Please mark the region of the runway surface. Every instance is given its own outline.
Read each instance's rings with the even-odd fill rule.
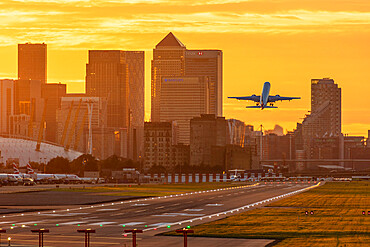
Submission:
[[[174,237],[155,236],[155,234],[212,221],[232,215],[261,206],[286,196],[290,196],[292,192],[298,193],[315,185],[307,183],[279,183],[269,184],[262,183],[258,184],[224,189],[196,192],[170,196],[157,197],[109,203],[105,203],[79,207],[75,205],[67,208],[45,211],[4,215],[0,215],[0,227],[7,230],[7,234],[2,234],[3,244],[6,237],[12,237],[11,246],[38,246],[38,236],[29,230],[34,229],[45,228],[51,231],[44,236],[44,246],[66,246],[71,247],[83,246],[84,240],[83,234],[77,233],[77,229],[95,229],[96,233],[91,235],[91,246],[131,246],[131,235],[124,236],[124,229],[141,229],[145,232],[138,235],[138,246],[182,246],[182,238]],[[272,240],[215,239],[189,237],[189,246],[231,246],[235,247],[242,246],[264,246]]]

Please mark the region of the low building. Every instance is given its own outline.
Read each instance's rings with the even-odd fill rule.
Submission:
[[[194,165],[196,166],[200,165],[209,166],[213,165],[212,162],[212,146],[219,146],[224,147],[226,144],[226,137],[227,125],[226,121],[224,117],[217,117],[213,114],[203,114],[199,117],[191,118],[190,127],[190,165]]]
[[[178,131],[176,122],[144,122],[144,148],[145,152],[144,161],[144,170],[148,170],[153,166],[162,166],[169,170],[171,170],[174,166],[172,158],[172,151],[173,145],[177,145],[177,133]]]

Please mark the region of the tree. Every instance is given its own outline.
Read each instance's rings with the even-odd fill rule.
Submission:
[[[139,168],[139,163],[137,162],[132,161],[134,160],[122,158],[115,155],[113,155],[109,157],[101,162],[101,165],[102,169],[113,170],[121,170],[124,168]]]
[[[158,174],[165,173],[167,172],[166,168],[161,165],[158,165],[154,164],[149,170],[148,172],[151,174]]]
[[[70,163],[71,172],[83,176],[84,171],[99,171],[99,164],[98,166],[99,161],[93,156],[89,154],[84,154],[75,159]]]
[[[46,172],[49,173],[64,173],[62,174],[70,173],[71,169],[70,168],[69,160],[63,157],[58,156],[58,157],[51,159],[48,163],[46,167]]]

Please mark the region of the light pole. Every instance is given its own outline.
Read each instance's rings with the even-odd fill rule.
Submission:
[[[139,233],[143,233],[143,230],[133,229],[131,230],[124,230],[125,233],[132,233],[132,246],[134,247],[138,246],[136,244],[136,234]]]
[[[1,247],[1,233],[6,233],[6,230],[1,228],[0,229],[0,247]]]
[[[11,245],[11,237],[8,237],[8,247],[12,246]]]
[[[89,247],[90,245],[90,233],[95,233],[96,231],[92,229],[78,229],[80,230],[76,230],[78,231],[76,232],[85,233],[85,247]]]
[[[187,237],[188,233],[194,233],[194,230],[189,230],[191,229],[182,228],[184,229],[180,229],[176,230],[176,233],[183,233],[184,239],[184,247],[187,247]]]
[[[34,230],[31,230],[31,232],[35,233],[39,233],[39,247],[43,247],[44,246],[43,243],[43,234],[45,233],[49,233],[49,230],[47,229],[38,229]]]

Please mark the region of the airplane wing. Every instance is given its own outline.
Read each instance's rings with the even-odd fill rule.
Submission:
[[[256,102],[260,102],[260,96],[254,95],[250,96],[246,96],[238,97],[227,97],[230,98],[240,100],[248,100]]]
[[[259,108],[260,110],[261,106],[246,106],[246,108]],[[264,108],[277,108],[279,107],[273,106],[264,106]]]
[[[279,95],[274,95],[276,96],[269,96],[268,101],[269,102],[274,102],[279,101],[290,100],[288,101],[295,99],[302,99],[299,97],[283,97]]]

